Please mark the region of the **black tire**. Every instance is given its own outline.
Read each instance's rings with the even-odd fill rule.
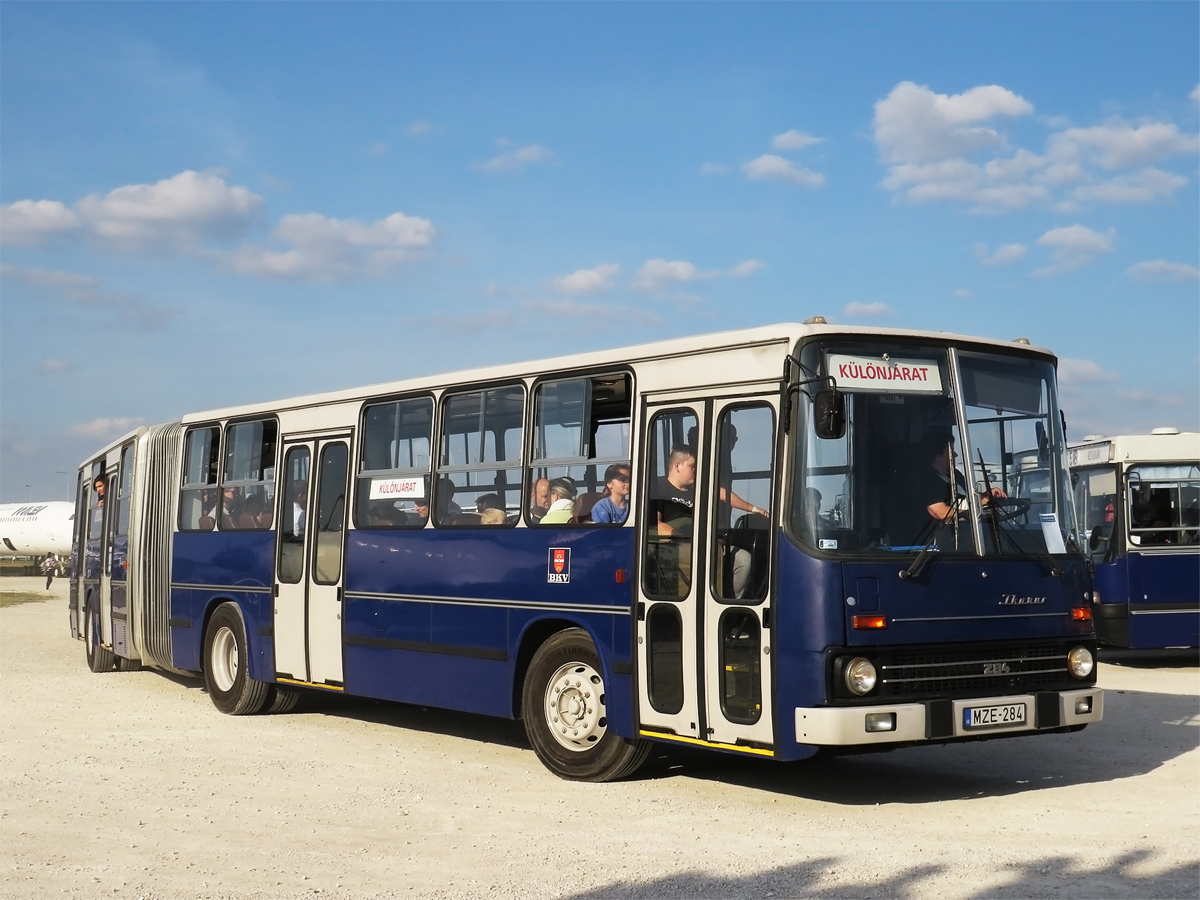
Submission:
[[[262,712],[266,714],[286,713],[295,708],[300,698],[300,691],[275,684],[268,685],[268,696]]]
[[[116,664],[116,658],[112,651],[100,645],[98,614],[90,598],[85,608],[84,637],[86,658],[90,670],[94,673],[103,673],[113,671]]]
[[[128,672],[139,671],[142,667],[140,660],[126,659],[128,658],[116,657],[116,667],[118,672]]]
[[[524,725],[530,744],[543,764],[561,778],[574,781],[605,782],[631,775],[645,760],[650,750],[650,742],[623,738],[608,731],[602,671],[597,652],[587,632],[579,628],[572,628],[555,634],[539,647],[532,659],[525,677],[522,695]]]
[[[237,606],[232,603],[224,603],[217,608],[210,619],[205,634],[203,662],[205,680],[209,695],[218,710],[229,715],[245,715],[259,712],[267,701],[270,685],[251,678],[248,673],[248,644],[243,621]]]

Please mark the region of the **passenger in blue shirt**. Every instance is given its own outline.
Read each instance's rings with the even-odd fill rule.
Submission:
[[[626,521],[629,510],[628,498],[630,491],[630,470],[627,465],[613,464],[608,467],[605,474],[606,494],[592,507],[591,518],[594,523],[605,523],[620,524]]]

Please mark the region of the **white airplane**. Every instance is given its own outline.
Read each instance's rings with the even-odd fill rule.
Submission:
[[[6,557],[21,556],[42,556],[52,551],[60,558],[70,558],[75,511],[74,503],[63,501],[0,504],[0,556]]]

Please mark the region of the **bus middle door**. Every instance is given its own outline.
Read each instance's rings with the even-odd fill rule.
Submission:
[[[284,470],[279,515],[274,626],[276,675],[279,679],[340,689],[343,685],[342,612],[349,449],[348,439],[340,437],[284,443]]]

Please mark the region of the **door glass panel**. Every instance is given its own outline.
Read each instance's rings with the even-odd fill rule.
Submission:
[[[1117,508],[1117,471],[1115,467],[1076,470],[1075,499],[1077,512],[1081,520],[1083,537],[1087,542],[1088,552],[1095,563],[1111,559],[1116,550],[1114,536]]]
[[[767,514],[771,502],[774,440],[774,414],[768,405],[725,409],[718,425],[717,491],[714,500],[714,540],[715,556],[712,574],[714,597],[726,600],[761,600],[767,596],[770,535]]]
[[[320,458],[317,525],[314,579],[318,584],[336,584],[340,579],[343,542],[342,537],[346,516],[346,487],[348,468],[348,450],[346,444],[339,442],[326,445],[322,448]]]
[[[283,498],[280,514],[278,575],[281,582],[294,584],[299,582],[303,576],[304,560],[304,536],[310,463],[310,453],[308,447],[302,446],[289,449],[285,463]]]
[[[659,412],[650,425],[650,445],[646,468],[649,491],[645,534],[643,588],[647,596],[657,598],[683,598],[690,593],[692,569],[693,520],[695,498],[697,417],[690,409]]]
[[[757,617],[752,610],[741,608],[725,610],[719,622],[720,645],[721,707],[727,719],[740,724],[753,724],[760,718],[762,709],[761,682],[761,633]]]
[[[676,714],[682,709],[684,700],[683,681],[682,620],[677,607],[670,604],[660,603],[651,606],[646,621],[646,630],[648,673],[648,693],[651,704],[656,711],[666,714]]]

